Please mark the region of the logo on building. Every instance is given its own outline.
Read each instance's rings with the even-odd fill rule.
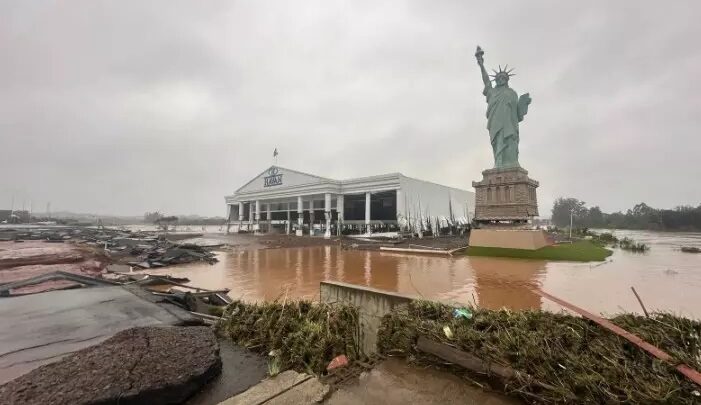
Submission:
[[[282,173],[279,173],[279,169],[276,167],[271,167],[267,172],[268,176],[264,177],[264,187],[268,187],[273,186],[282,185],[283,183],[282,179],[283,175]]]

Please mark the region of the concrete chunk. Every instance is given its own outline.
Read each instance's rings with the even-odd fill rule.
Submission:
[[[218,405],[253,405],[264,404],[269,405],[280,404],[309,404],[320,402],[328,392],[329,388],[323,384],[315,377],[305,374],[298,373],[292,370],[288,370],[276,376],[263,381],[243,393],[222,402]]]

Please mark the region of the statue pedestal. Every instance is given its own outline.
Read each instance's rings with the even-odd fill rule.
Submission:
[[[491,247],[528,250],[536,250],[552,244],[544,230],[538,230],[511,228],[495,228],[488,228],[472,229],[470,233],[469,246]]]
[[[539,182],[528,177],[528,171],[520,167],[513,168],[501,168],[489,169],[482,172],[483,178],[480,182],[472,182],[476,195],[475,216],[474,220],[479,224],[484,225],[493,224],[498,226],[504,223],[515,225],[527,224],[531,218],[538,215],[536,191]]]
[[[544,231],[529,229],[528,221],[538,214],[536,190],[539,185],[537,181],[528,177],[528,172],[520,167],[509,168],[489,169],[482,172],[483,177],[481,181],[472,183],[476,191],[475,222],[479,225],[479,229],[473,229],[470,234],[469,246],[476,246],[535,250],[551,244]]]

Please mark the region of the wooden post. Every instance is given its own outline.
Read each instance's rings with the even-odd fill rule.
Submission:
[[[649,318],[649,315],[642,301],[637,292],[633,286],[631,286],[631,289],[636,297],[646,317]]]

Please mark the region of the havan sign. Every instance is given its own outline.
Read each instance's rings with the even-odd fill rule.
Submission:
[[[279,173],[279,168],[273,167],[268,170],[268,176],[264,177],[264,187],[267,187],[281,185],[283,184],[282,177],[283,179],[283,174]]]

